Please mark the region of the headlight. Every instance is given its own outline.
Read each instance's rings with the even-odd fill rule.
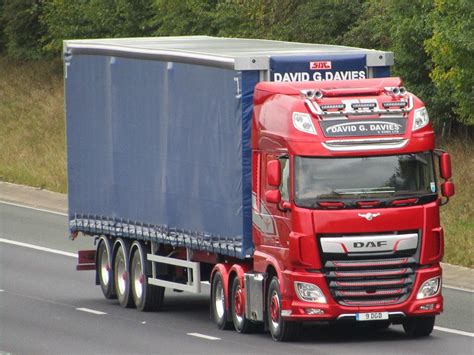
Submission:
[[[294,112],[293,115],[293,124],[296,129],[303,132],[315,135],[317,135],[316,130],[314,126],[310,115],[305,113]]]
[[[299,282],[294,282],[296,293],[299,299],[303,300],[301,301],[320,303],[327,303],[326,299],[319,287],[311,283]]]
[[[414,112],[414,117],[412,131],[414,131],[424,127],[429,123],[429,116],[425,106],[421,108],[417,109]]]
[[[419,289],[418,293],[417,294],[417,299],[423,299],[434,296],[438,294],[440,290],[441,278],[439,277],[435,277],[424,282]]]

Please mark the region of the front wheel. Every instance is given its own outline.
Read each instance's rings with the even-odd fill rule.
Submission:
[[[428,316],[426,317],[412,317],[405,320],[403,324],[404,329],[406,334],[411,337],[422,337],[429,336],[432,332],[434,327],[435,321],[435,316]]]
[[[272,338],[277,341],[291,341],[296,337],[301,327],[301,324],[297,322],[292,322],[282,319],[281,314],[281,296],[279,283],[277,277],[273,277],[269,285],[267,296],[267,317],[268,325]]]

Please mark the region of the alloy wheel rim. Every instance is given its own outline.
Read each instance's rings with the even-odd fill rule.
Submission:
[[[100,272],[102,282],[105,286],[109,284],[109,273],[110,267],[108,261],[108,254],[106,248],[103,248],[101,254],[101,261],[100,266],[101,274]]]
[[[117,284],[119,293],[122,295],[125,293],[126,287],[126,280],[127,276],[124,257],[122,252],[119,252],[117,256],[118,260],[117,261]]]
[[[234,295],[234,312],[238,323],[242,323],[243,319],[243,296],[242,289],[239,285]]]
[[[279,327],[280,313],[280,304],[279,297],[276,291],[273,291],[271,296],[270,309],[271,323],[274,329],[276,329]]]
[[[141,299],[143,292],[144,275],[143,274],[141,262],[142,261],[138,260],[135,265],[134,270],[134,287],[135,295],[137,299]]]
[[[215,306],[216,313],[219,318],[223,318],[224,315],[225,305],[224,291],[222,285],[222,283],[219,279],[219,281],[216,285]]]

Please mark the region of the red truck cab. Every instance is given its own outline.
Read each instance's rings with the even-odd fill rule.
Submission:
[[[301,321],[353,321],[378,320],[380,324],[402,323],[409,335],[428,335],[433,328],[435,316],[443,310],[440,261],[443,255],[443,230],[440,225],[439,208],[454,193],[449,154],[435,150],[435,134],[422,101],[404,89],[399,78],[365,79],[364,80],[284,83],[261,82],[255,88],[252,139],[253,236],[254,240],[253,272],[266,275],[266,309],[268,326],[273,337],[280,341],[293,336]],[[437,180],[435,166],[439,159],[442,183]],[[446,199],[439,197],[439,188]]]

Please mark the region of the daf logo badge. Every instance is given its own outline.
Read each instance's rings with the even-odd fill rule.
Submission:
[[[380,213],[377,213],[373,214],[369,212],[370,213],[362,214],[359,213],[358,216],[365,218],[367,221],[371,221],[374,218],[380,215]]]

